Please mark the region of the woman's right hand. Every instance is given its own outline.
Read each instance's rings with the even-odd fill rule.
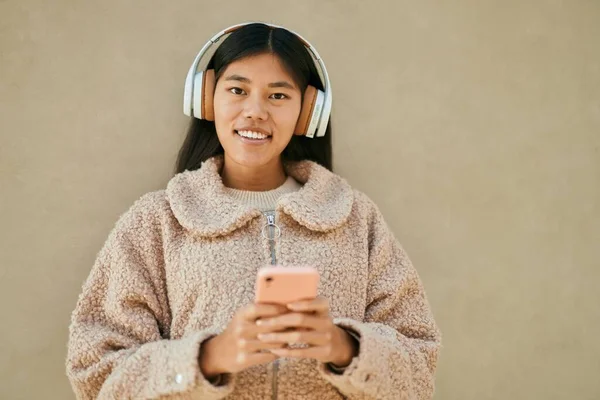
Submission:
[[[199,356],[200,367],[204,376],[209,379],[225,373],[237,373],[249,367],[274,361],[278,356],[268,351],[270,349],[283,348],[286,344],[271,344],[260,341],[256,336],[260,333],[268,333],[273,328],[257,326],[256,319],[273,317],[290,312],[286,307],[272,304],[251,304],[241,308],[237,311],[225,330],[221,334],[206,341],[202,344]]]

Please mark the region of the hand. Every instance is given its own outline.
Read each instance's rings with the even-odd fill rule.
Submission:
[[[346,367],[358,353],[358,342],[343,329],[334,324],[329,314],[329,304],[327,299],[321,297],[317,299],[289,304],[288,308],[293,312],[273,317],[263,318],[256,321],[257,325],[270,331],[269,333],[261,333],[257,337],[266,344],[281,345],[269,350],[275,355],[283,357],[302,358],[312,358],[325,363],[331,363],[339,367]],[[296,349],[282,348],[281,346],[292,343],[305,343],[311,347]]]
[[[224,373],[234,373],[239,372],[251,366],[268,363],[280,357],[267,350],[282,348],[283,344],[273,343],[266,343],[257,339],[257,334],[270,331],[265,327],[256,326],[256,320],[260,318],[272,318],[290,311],[285,307],[280,305],[261,305],[251,304],[238,310],[225,330],[219,335],[214,337],[203,343],[199,357],[200,368],[204,376],[209,379]]]

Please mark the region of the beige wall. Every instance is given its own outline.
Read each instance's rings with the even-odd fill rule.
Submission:
[[[181,111],[182,82],[193,57],[209,36],[231,24],[254,19],[282,24],[301,33],[316,45],[328,66],[334,89],[336,171],[375,199],[420,271],[445,339],[437,376],[437,399],[600,399],[600,289],[600,219],[600,1],[320,1],[78,1],[0,0],[0,313],[2,321],[0,347],[0,399],[62,399],[73,398],[63,369],[69,316],[95,257],[118,216],[142,194],[166,185],[187,122]]]

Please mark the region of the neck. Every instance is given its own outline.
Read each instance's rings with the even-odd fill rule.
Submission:
[[[225,155],[223,168],[221,174],[224,185],[229,188],[248,191],[267,191],[275,189],[284,184],[287,178],[281,160],[278,158],[272,162],[263,166],[251,167],[245,166],[237,163],[233,160]]]

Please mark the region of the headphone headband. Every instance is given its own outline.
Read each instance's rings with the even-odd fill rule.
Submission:
[[[260,22],[259,23],[269,27],[283,29],[295,35],[306,47],[312,59],[324,89],[324,98],[322,110],[316,109],[314,114],[321,117],[316,120],[312,121],[306,136],[311,137],[315,135],[319,137],[324,136],[331,111],[332,99],[332,95],[329,77],[324,63],[320,57],[316,49],[305,39],[299,34],[281,26]],[[185,85],[184,100],[184,114],[190,116],[194,115],[192,96],[194,92],[194,78],[199,69],[205,71],[212,57],[222,42],[233,32],[247,25],[255,23],[254,21],[245,23],[237,24],[223,30],[215,35],[205,44],[197,55],[187,74]]]

